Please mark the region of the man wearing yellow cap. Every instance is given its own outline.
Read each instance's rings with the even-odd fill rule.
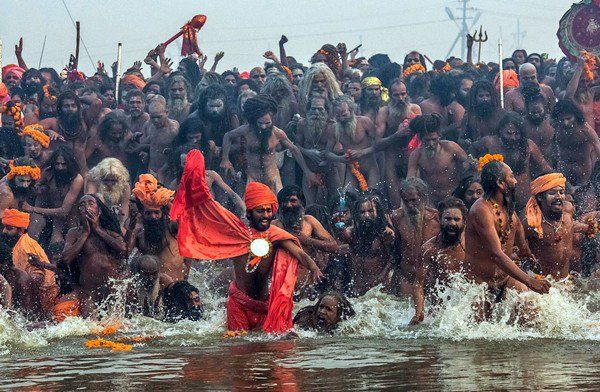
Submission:
[[[0,239],[4,243],[8,245],[12,248],[13,261],[14,266],[28,273],[32,280],[36,299],[34,302],[34,308],[25,310],[39,314],[45,314],[49,312],[55,304],[59,291],[54,278],[54,266],[51,265],[46,254],[39,244],[27,234],[30,219],[29,214],[13,209],[5,209],[2,218],[3,231]]]
[[[382,82],[377,77],[369,76],[361,80],[362,90],[360,105],[361,114],[370,118],[374,122],[375,122],[377,114],[380,108],[386,104],[388,100],[388,89],[382,86]]]
[[[550,275],[557,280],[565,278],[569,275],[570,260],[573,249],[573,241],[575,232],[590,233],[590,226],[573,220],[572,216],[564,211],[565,189],[566,179],[562,173],[549,173],[538,177],[531,182],[531,197],[528,202],[525,211],[525,216],[522,220],[528,242],[532,252],[540,262],[540,271],[535,271],[544,276]]]

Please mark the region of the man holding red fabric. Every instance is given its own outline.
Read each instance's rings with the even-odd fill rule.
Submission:
[[[249,227],[213,199],[205,181],[205,164],[203,155],[196,149],[187,154],[184,172],[171,209],[171,219],[179,222],[178,241],[181,255],[190,258],[214,260],[231,258],[234,265],[234,280],[231,284],[227,304],[227,326],[230,331],[243,331],[261,328],[269,333],[284,333],[292,328],[293,293],[296,280],[297,265],[298,261],[311,272],[311,283],[322,280],[322,274],[314,261],[301,249],[298,241],[294,236],[271,224],[278,207],[276,197],[267,185],[252,182],[247,185],[245,200]],[[261,245],[269,250],[266,254],[257,250]]]

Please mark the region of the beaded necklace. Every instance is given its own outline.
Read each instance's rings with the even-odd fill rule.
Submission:
[[[501,216],[500,207],[499,209],[499,204],[488,199],[487,201],[490,203],[494,210],[500,226],[500,231],[498,234],[502,245],[505,245],[508,240],[510,236],[511,230],[511,220],[509,217],[507,227],[505,230],[504,222]]]

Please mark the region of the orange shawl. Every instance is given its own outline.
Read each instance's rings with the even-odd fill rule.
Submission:
[[[562,173],[550,173],[534,179],[531,183],[531,196],[526,205],[525,213],[528,225],[533,228],[540,238],[543,238],[542,217],[542,212],[534,196],[558,186],[565,187],[566,183],[566,179]]]
[[[43,263],[49,263],[49,260],[46,254],[37,241],[32,238],[25,232],[19,239],[13,249],[13,262],[14,266],[27,272],[28,274],[33,275],[37,274],[44,276],[44,281],[42,285],[46,287],[55,285],[54,272],[47,269],[42,269],[35,267],[28,262],[29,254],[34,254],[38,256]]]
[[[205,162],[202,153],[196,149],[188,153],[184,170],[170,213],[171,220],[177,220],[179,224],[178,241],[180,254],[184,257],[200,259],[217,260],[231,258],[248,254],[250,243],[254,238],[263,237],[272,243],[277,241],[292,240],[299,245],[296,238],[282,229],[272,226],[265,232],[259,232],[249,228],[236,216],[213,199],[205,179]],[[293,293],[297,275],[297,259],[280,247],[275,254],[269,295],[267,315],[262,330],[272,333],[283,333],[292,328]],[[267,199],[262,204],[270,204]]]

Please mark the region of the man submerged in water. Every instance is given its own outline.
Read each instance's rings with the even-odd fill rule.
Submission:
[[[270,225],[278,206],[276,197],[266,185],[253,182],[248,184],[245,195],[246,215],[251,227],[246,226],[241,220],[214,200],[206,184],[204,156],[197,150],[192,150],[187,157],[184,172],[171,211],[171,219],[179,222],[178,238],[181,256],[207,260],[233,259],[234,279],[230,286],[227,304],[227,328],[232,331],[244,331],[261,328],[269,333],[285,333],[292,328],[293,291],[296,280],[297,263],[299,262],[311,272],[310,282],[319,282],[323,276],[313,259],[300,248],[298,240],[284,230]]]
[[[340,322],[349,318],[355,316],[355,311],[345,296],[339,292],[332,291],[324,293],[320,296],[315,305],[308,306],[300,309],[294,318],[293,322],[299,329],[314,330],[321,333],[328,333],[332,334],[334,330],[338,327]]]

